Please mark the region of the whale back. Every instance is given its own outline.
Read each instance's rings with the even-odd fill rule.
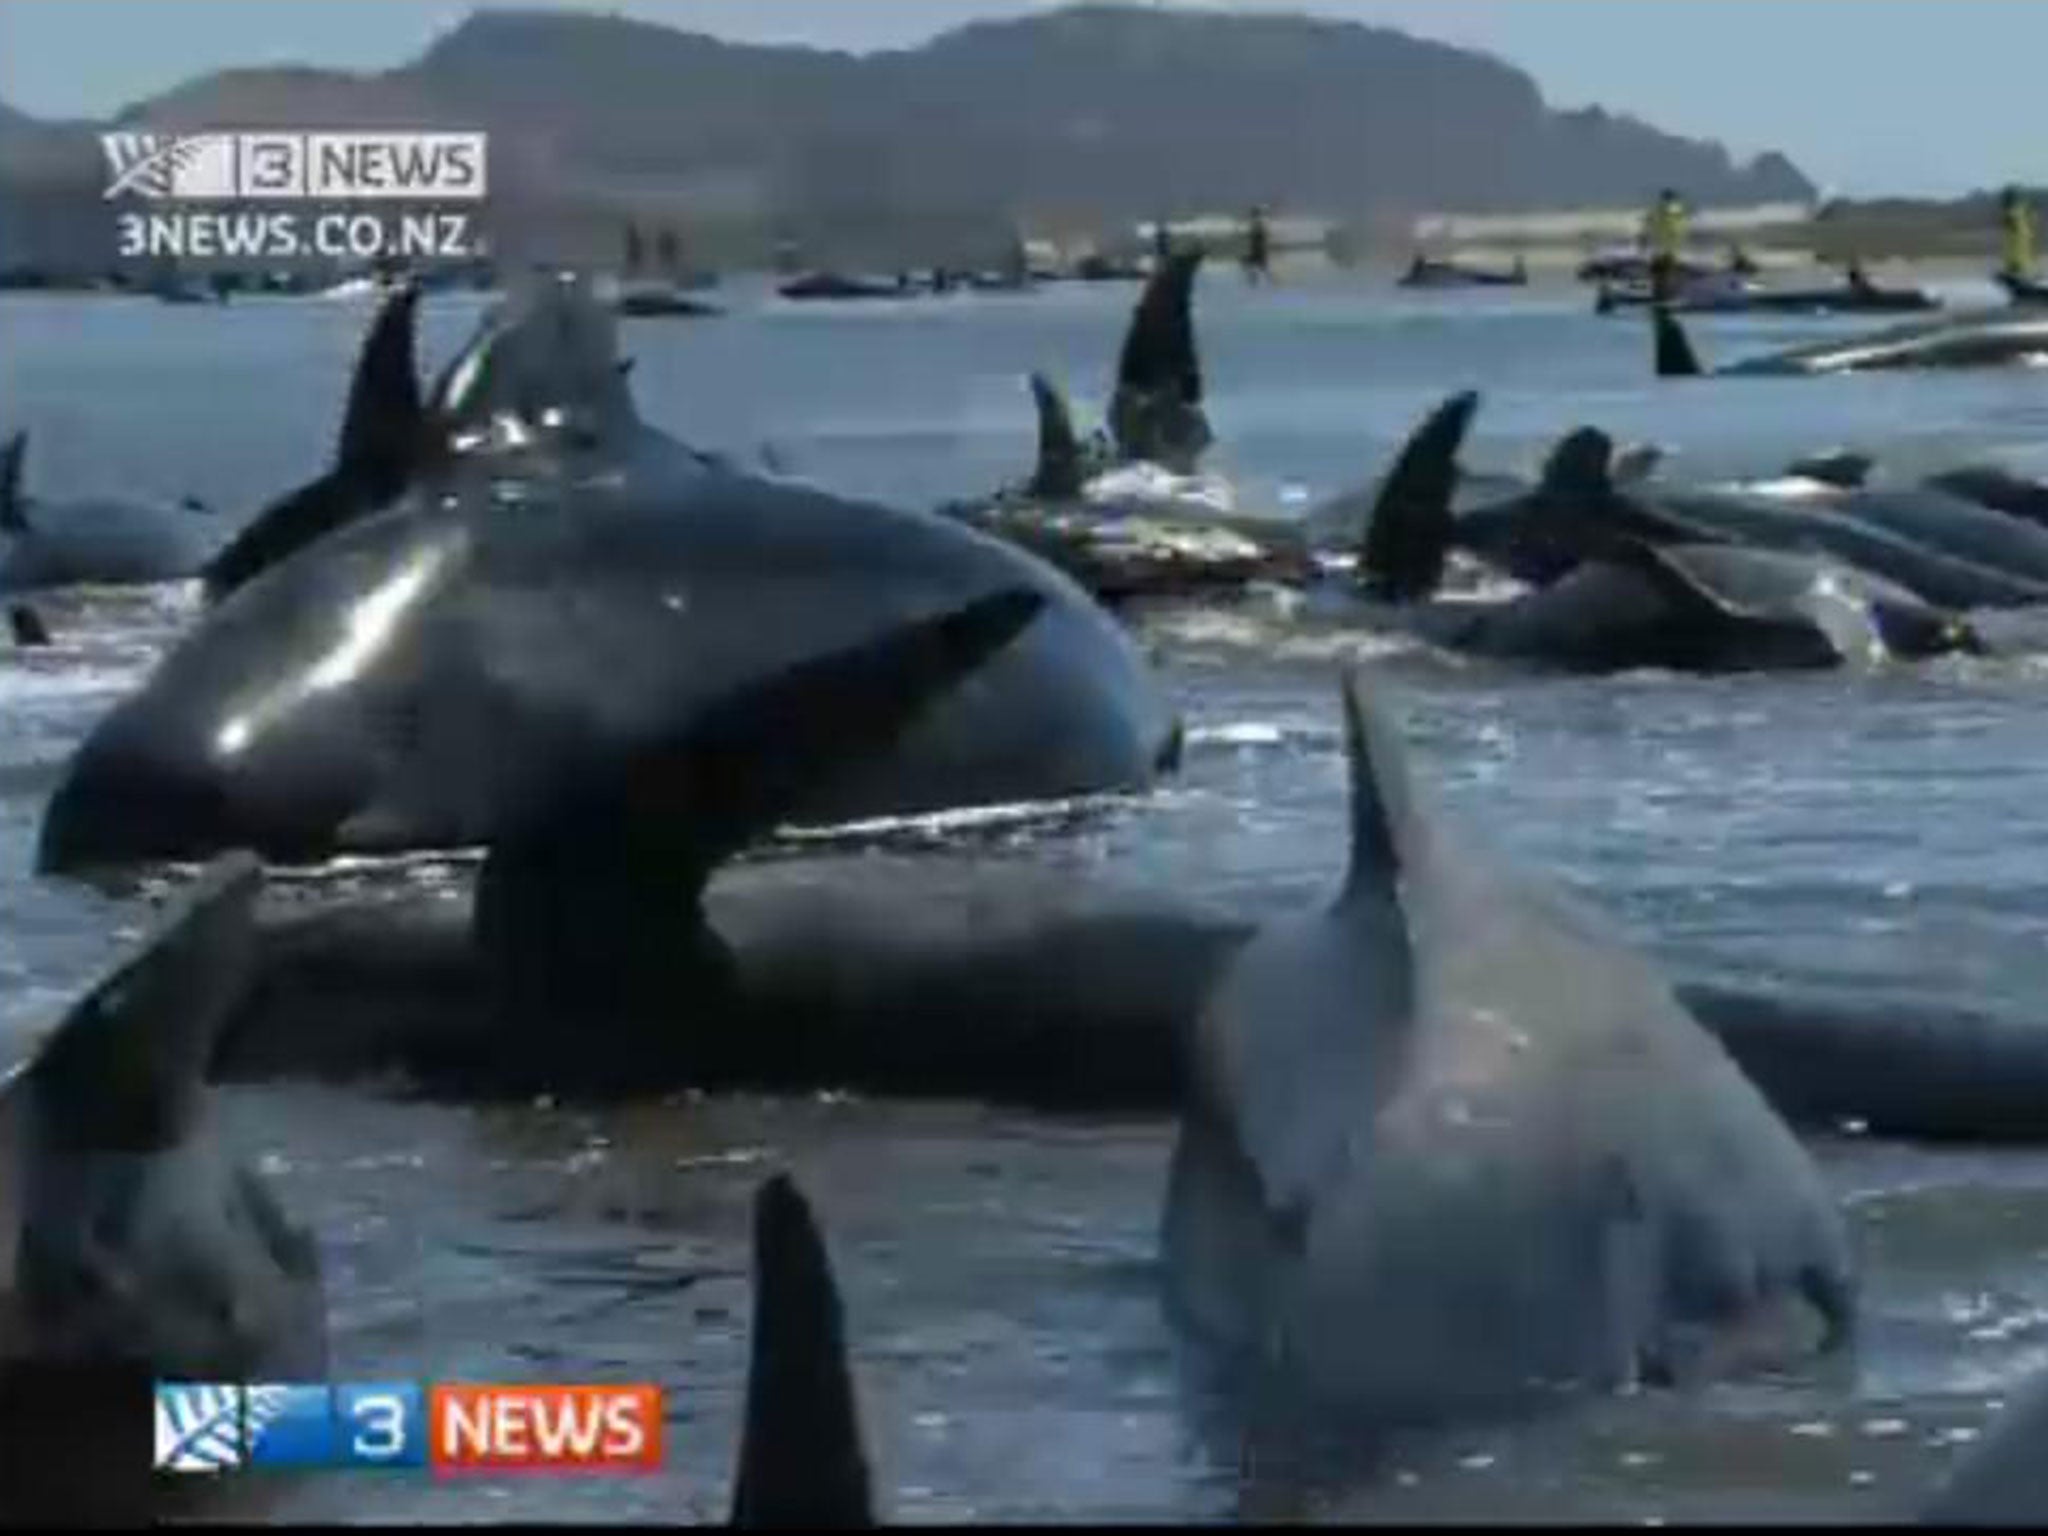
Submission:
[[[1628,1382],[1646,1371],[1726,1359],[1755,1321],[1773,1363],[1812,1348],[1813,1312],[1837,1334],[1850,1314],[1850,1268],[1841,1224],[1802,1149],[1717,1043],[1683,1011],[1657,969],[1568,893],[1528,878],[1457,837],[1423,800],[1390,717],[1350,679],[1346,705],[1353,788],[1352,866],[1341,897],[1322,913],[1270,925],[1237,956],[1205,1006],[1168,1204],[1168,1252],[1175,1297],[1205,1331],[1258,1352],[1295,1387],[1400,1418],[1525,1397],[1533,1382]]]
[[[472,339],[445,368],[433,391],[431,409],[437,426],[457,452],[564,441],[578,447],[601,447],[619,442],[641,426],[617,347],[617,322],[578,275],[539,273],[524,279],[480,321]]]
[[[1984,1439],[1961,1459],[1921,1511],[1920,1523],[1951,1528],[1962,1526],[2039,1526],[2048,1515],[2048,1460],[2042,1457],[2043,1442],[2048,1442],[2048,1372],[2031,1379],[2008,1407],[1992,1422]]]

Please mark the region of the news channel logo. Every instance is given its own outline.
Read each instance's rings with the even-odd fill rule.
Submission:
[[[478,132],[412,132],[336,133],[275,131],[178,134],[111,132],[100,135],[108,170],[105,200],[132,196],[152,201],[321,200],[335,201],[402,199],[481,201],[487,194],[488,135]]]
[[[304,1470],[337,1467],[409,1469],[426,1465],[426,1391],[419,1383],[301,1384],[158,1383],[155,1392],[154,1467],[161,1472],[206,1474],[251,1469]]]
[[[154,1467],[165,1474],[222,1474],[247,1470],[432,1469],[438,1474],[492,1472],[631,1473],[657,1470],[662,1464],[664,1421],[660,1388],[645,1384],[376,1383],[158,1383],[155,1392]]]
[[[480,132],[326,132],[264,131],[177,134],[110,132],[99,136],[108,169],[103,198],[121,205],[116,215],[116,253],[122,260],[244,260],[287,262],[303,258],[357,262],[468,259],[486,254],[488,246],[471,217],[488,193],[488,136]]]

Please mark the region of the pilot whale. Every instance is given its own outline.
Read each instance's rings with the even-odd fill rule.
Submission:
[[[1921,1511],[1921,1523],[1947,1527],[2017,1526],[2038,1528],[2048,1516],[2048,1464],[2044,1464],[2041,1447],[2048,1438],[2048,1373],[2028,1381],[2015,1400],[1992,1421],[1985,1439],[1963,1456]]]
[[[2000,309],[1897,325],[1854,337],[1839,338],[1740,360],[1712,370],[1714,376],[1809,376],[1884,369],[2037,366],[2048,361],[2048,316],[2025,310]],[[1665,306],[1651,306],[1656,373],[1661,377],[1695,376],[1706,373],[1681,323]]]
[[[1192,253],[1157,270],[1134,309],[1120,353],[1110,415],[1114,436],[1079,434],[1066,393],[1042,371],[1028,377],[1038,425],[1037,457],[1029,479],[991,495],[946,504],[938,510],[1039,553],[1106,602],[1235,590],[1254,580],[1299,581],[1312,577],[1307,524],[1277,509],[1240,505],[1241,491],[1220,475],[1196,472],[1196,463],[1211,434],[1200,409],[1201,381],[1188,290],[1199,257]]]
[[[255,954],[252,908],[262,879],[254,859],[240,853],[214,861],[128,959],[91,990],[46,1037],[11,1036],[0,1108],[0,1443],[7,1447],[7,1471],[0,1479],[0,1518],[68,1523],[134,1522],[151,1508],[150,1387],[153,1380],[216,1381],[318,1379],[326,1373],[326,1333],[317,1255],[255,1174],[232,1163],[213,1135],[202,1081],[219,1034],[249,987]]]
[[[610,318],[577,284],[548,283],[487,323],[438,391],[437,412],[449,429],[449,468],[422,480],[389,509],[330,534],[272,567],[213,610],[81,744],[46,810],[38,856],[46,871],[202,855],[234,845],[283,861],[432,847],[490,847],[479,925],[522,932],[530,915],[556,959],[587,947],[596,972],[642,931],[649,962],[688,947],[666,936],[670,917],[686,925],[709,867],[778,820],[817,823],[1144,788],[1173,760],[1178,727],[1128,635],[1070,581],[1017,549],[943,519],[723,471],[639,421],[616,361]]]
[[[197,575],[222,535],[211,508],[191,498],[174,507],[101,499],[55,502],[28,498],[22,487],[28,434],[21,430],[0,451],[0,595],[77,585],[129,585],[181,580]]]
[[[1610,470],[1611,442],[1595,429],[1581,429],[1560,442],[1539,486],[1522,496],[1457,515],[1453,510],[1457,452],[1478,402],[1468,391],[1447,400],[1416,429],[1383,482],[1356,564],[1364,592],[1381,606],[1363,615],[1461,653],[1575,671],[1609,671],[1648,667],[1707,672],[1824,667],[1983,649],[1981,637],[1963,615],[1931,605],[1906,588],[1812,550],[1758,550],[1720,543],[1718,529],[1669,509],[1657,495],[1615,489]],[[1455,543],[1539,587],[1505,600],[1437,599],[1436,594]]]
[[[1805,1152],[1723,1050],[1683,1010],[1658,972],[1577,905],[1451,839],[1413,781],[1391,719],[1352,676],[1344,689],[1353,819],[1349,876],[1328,908],[1266,927],[1223,971],[1199,1017],[1162,1224],[1169,1304],[1183,1324],[1287,1390],[1390,1421],[1510,1407],[1540,1385],[1611,1386],[1715,1369],[1742,1334],[1777,1361],[1842,1337],[1852,1317],[1854,1281],[1842,1223]]]

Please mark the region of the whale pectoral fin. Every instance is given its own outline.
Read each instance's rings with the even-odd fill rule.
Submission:
[[[1418,601],[1434,593],[1441,580],[1454,529],[1451,500],[1459,477],[1457,457],[1480,398],[1475,391],[1464,391],[1445,400],[1408,438],[1382,483],[1363,531],[1358,568],[1372,596],[1396,602]]]
[[[1743,616],[1742,608],[1722,594],[1686,563],[1682,551],[1617,535],[1602,551],[1604,557],[1641,575],[1679,612],[1717,621]]]
[[[35,1115],[34,1144],[60,1150],[156,1152],[181,1143],[194,1125],[216,1042],[250,987],[255,958],[254,905],[262,883],[261,866],[250,853],[233,853],[215,860],[144,942],[140,950],[74,1007],[27,1068],[23,1087]]]
[[[1701,375],[1704,371],[1682,325],[1664,304],[1650,305],[1653,326],[1655,369],[1658,377],[1691,377]]]
[[[808,1203],[787,1175],[778,1175],[760,1188],[754,1207],[754,1306],[744,1422],[729,1524],[742,1527],[821,1528],[865,1527],[874,1523],[868,1466],[861,1442],[857,1402],[844,1341],[842,1307],[829,1259]]]
[[[417,283],[408,280],[384,299],[359,353],[340,433],[335,464],[336,473],[395,494],[412,472],[423,444],[424,413],[415,353],[415,314],[420,293]]]
[[[1010,643],[1044,609],[1045,597],[1028,589],[1006,589],[934,617],[898,626],[866,642],[801,663],[712,704],[675,737],[652,742],[614,769],[579,777],[569,793],[533,807],[500,837],[506,845],[537,840],[635,850],[707,872],[798,807],[801,800],[845,769],[888,749],[925,707]]]
[[[29,530],[25,502],[21,489],[27,434],[25,429],[14,433],[0,452],[0,529],[12,533],[23,533]]]

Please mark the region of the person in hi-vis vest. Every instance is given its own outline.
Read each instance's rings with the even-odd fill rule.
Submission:
[[[1684,244],[1687,210],[1675,189],[1664,188],[1644,219],[1644,243],[1649,259],[1649,270],[1652,298],[1660,302],[1670,299],[1677,289],[1678,262]]]
[[[2002,275],[2026,281],[2032,277],[2035,262],[2034,239],[2034,220],[2032,208],[2018,186],[2007,186],[2000,195],[2000,204],[2003,230]]]

